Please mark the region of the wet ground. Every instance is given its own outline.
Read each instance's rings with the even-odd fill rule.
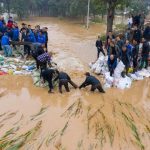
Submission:
[[[0,79],[0,149],[14,150],[18,149],[29,150],[53,150],[57,149],[76,150],[140,150],[142,149],[149,150],[150,144],[150,83],[150,79],[146,79],[142,81],[135,82],[130,89],[125,90],[111,89],[107,90],[106,94],[92,93],[87,91],[90,89],[77,90],[71,89],[70,93],[59,94],[57,89],[55,89],[55,93],[50,95],[47,93],[47,89],[39,88],[34,86],[30,77],[16,76],[1,76]],[[55,52],[54,59],[57,62],[60,69],[68,71],[75,82],[79,85],[84,79],[83,71],[88,70],[88,63],[95,60],[96,56],[95,42],[96,36],[100,33],[105,32],[105,26],[94,24],[88,31],[80,24],[73,21],[64,21],[53,18],[37,18],[29,22],[32,24],[40,24],[49,28],[49,49]]]

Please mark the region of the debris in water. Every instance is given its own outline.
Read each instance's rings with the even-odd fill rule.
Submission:
[[[47,107],[42,107],[39,112],[31,117],[31,120],[34,120],[38,117],[44,113],[46,113],[44,112],[48,109],[48,105]]]

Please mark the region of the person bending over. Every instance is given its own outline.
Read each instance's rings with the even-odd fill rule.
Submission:
[[[76,89],[78,86],[73,82],[68,74],[64,72],[61,72],[57,71],[58,75],[55,79],[54,81],[60,80],[59,81],[59,92],[62,93],[62,86],[64,86],[67,92],[71,92],[70,91],[68,84],[69,83]]]
[[[126,46],[124,45],[122,48],[120,55],[120,59],[123,63],[125,65],[126,73],[127,75],[128,73],[128,71],[130,67],[130,57],[127,50]]]
[[[92,77],[88,71],[85,75],[86,75],[86,79],[79,88],[80,89],[85,88],[87,86],[91,85],[91,91],[93,92],[97,89],[100,91],[98,92],[105,93],[105,91],[104,91],[100,82],[96,77],[93,76]]]
[[[43,53],[37,57],[37,59],[38,65],[39,65],[41,70],[44,69],[48,68],[47,67],[47,63],[50,67],[51,65],[51,52],[47,53],[48,52],[45,52]]]
[[[41,71],[41,77],[43,78],[44,84],[46,80],[48,83],[49,89],[48,93],[53,93],[53,88],[54,90],[52,80],[55,73],[55,70],[53,69],[46,69],[48,68],[44,69]]]
[[[45,54],[44,48],[42,46],[43,45],[38,46],[38,48],[33,50],[32,51],[32,57],[35,59],[37,68],[38,70],[40,66],[39,67],[38,58],[37,60],[38,56],[39,56],[43,54],[44,52]]]
[[[109,59],[108,57],[108,63],[107,61],[109,70],[110,73],[110,75],[111,77],[114,73],[114,71],[117,65],[117,59],[114,55],[110,55]]]

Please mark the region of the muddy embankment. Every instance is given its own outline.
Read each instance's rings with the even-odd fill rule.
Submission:
[[[47,89],[39,88],[34,86],[30,77],[16,76],[1,76],[0,79],[0,143],[0,149],[15,150],[19,149],[26,150],[53,150],[57,149],[76,150],[140,150],[142,149],[149,150],[150,144],[150,82],[148,78],[143,81],[135,82],[130,89],[125,90],[113,89],[114,88],[107,90],[106,94],[92,93],[87,91],[90,89],[77,90],[71,89],[70,93],[59,94],[57,89],[55,89],[55,93],[50,95],[47,93]],[[90,61],[94,61],[96,55],[95,40],[98,33],[104,32],[105,28],[103,25],[94,25],[87,31],[81,25],[74,22],[63,21],[57,19],[39,18],[28,22],[33,25],[38,24],[49,27],[49,49],[55,52],[54,60],[58,63],[59,68],[63,70],[67,70],[75,82],[80,85],[80,84],[84,79],[83,72],[87,70],[87,65]]]

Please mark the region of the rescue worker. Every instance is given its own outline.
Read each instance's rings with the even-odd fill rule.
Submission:
[[[38,37],[37,38],[37,42],[45,45],[46,41],[46,37],[44,35],[42,31],[40,31]]]
[[[3,48],[5,57],[9,57],[12,56],[12,47],[11,49],[9,38],[7,33],[4,33],[4,35],[1,40],[2,50]]]
[[[139,49],[139,45],[137,41],[135,40],[133,40],[133,44],[132,55],[133,66],[134,72],[137,71],[138,63],[138,59]]]
[[[85,88],[87,86],[91,85],[91,91],[93,92],[97,89],[100,91],[98,92],[105,93],[105,91],[104,91],[100,82],[97,78],[89,74],[91,73],[88,72],[84,75],[86,75],[86,80],[80,85],[79,89]]]
[[[98,38],[96,42],[97,52],[97,60],[99,57],[101,51],[105,57],[105,54],[103,48],[103,44],[101,39],[99,35]]]
[[[60,80],[59,81],[59,92],[62,93],[62,86],[64,86],[67,92],[71,92],[70,91],[68,84],[69,83],[76,89],[78,86],[73,82],[68,74],[64,72],[61,72],[57,71],[58,75],[55,79],[54,81]]]
[[[126,45],[125,44],[122,48],[122,50],[120,54],[120,59],[123,63],[125,65],[126,73],[127,75],[128,73],[128,71],[130,67],[130,57],[128,53]]]
[[[108,63],[107,61],[109,70],[110,74],[111,77],[114,73],[114,71],[117,66],[117,59],[114,55],[110,55],[109,59],[108,57]]]
[[[45,52],[43,47],[42,46],[41,44],[40,47],[39,45],[36,49],[32,50],[32,56],[35,60],[36,62],[37,69],[39,69],[39,65],[37,57],[41,55]]]
[[[53,93],[53,89],[54,89],[52,81],[53,77],[56,72],[54,69],[49,69],[45,68],[47,69],[43,69],[41,73],[41,76],[43,79],[44,84],[46,80],[48,83],[49,89],[48,93]]]
[[[145,67],[147,69],[148,65],[148,61],[150,49],[150,45],[143,37],[142,39],[142,43],[143,43],[141,57],[142,57],[141,64],[141,68],[140,66],[141,69]],[[144,65],[145,63],[145,66]]]
[[[135,26],[134,29],[133,36],[133,40],[136,40],[138,43],[138,45],[141,41],[142,34],[140,28],[139,30],[137,26]]]
[[[43,33],[45,37],[45,46],[47,52],[48,50],[48,28],[46,26],[43,30]]]
[[[37,59],[39,65],[41,69],[41,72],[42,70],[47,68],[47,63],[50,67],[51,65],[51,53],[44,52],[44,53],[38,56]]]

